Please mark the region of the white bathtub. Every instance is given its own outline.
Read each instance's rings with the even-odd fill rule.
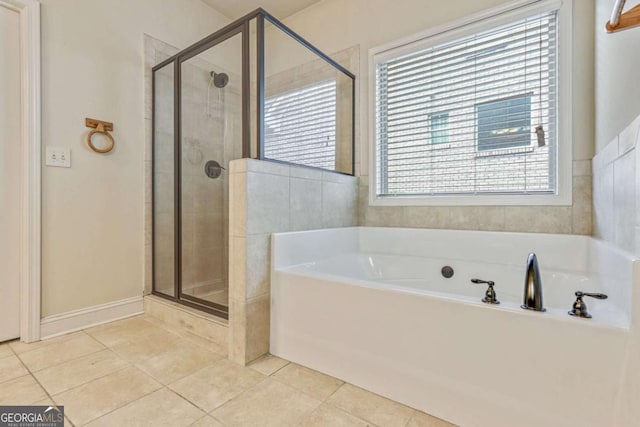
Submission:
[[[272,268],[271,353],[345,380],[372,391],[463,426],[598,426],[637,425],[627,419],[631,369],[635,369],[632,344],[638,340],[631,321],[638,304],[632,304],[632,285],[640,279],[640,263],[631,256],[586,236],[355,227],[349,228],[278,234],[272,236]],[[527,253],[536,252],[540,263],[546,313],[521,310]],[[610,298],[602,301],[584,297],[593,319],[581,319],[568,316],[576,290],[607,293]],[[486,286],[470,283],[471,277],[494,281],[500,306],[481,303]],[[445,264],[454,268],[455,276],[446,280],[439,271]]]

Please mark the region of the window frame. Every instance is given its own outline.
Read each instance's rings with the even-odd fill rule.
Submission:
[[[571,104],[572,92],[572,0],[519,0],[474,14],[397,41],[369,50],[369,175],[370,179],[369,192],[369,206],[454,206],[563,205],[572,205],[572,153],[573,149]],[[376,93],[376,66],[391,59],[442,44],[476,33],[492,29],[540,13],[544,13],[552,10],[558,10],[558,47],[557,142],[557,186],[555,194],[488,194],[466,195],[377,195],[377,183],[379,171],[377,161],[378,149],[377,144]],[[439,144],[434,144],[431,149],[437,149]],[[524,149],[528,147],[514,147]]]

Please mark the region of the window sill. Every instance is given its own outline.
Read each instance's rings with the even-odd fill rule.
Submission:
[[[474,154],[476,158],[494,157],[502,156],[515,155],[530,153],[534,151],[534,146],[526,146],[524,147],[505,148],[494,150],[478,151]]]
[[[426,151],[436,151],[445,149],[449,149],[453,146],[452,145],[451,143],[441,143],[433,144],[435,143],[430,143],[430,144],[424,147]]]
[[[379,196],[375,194],[370,194],[369,201],[369,206],[485,206],[572,206],[572,200],[571,189],[569,189],[562,194],[497,194],[475,195],[426,195],[422,196],[418,195],[398,196]]]

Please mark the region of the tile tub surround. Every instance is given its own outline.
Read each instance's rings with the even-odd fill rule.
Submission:
[[[640,383],[637,373],[640,363],[640,295],[636,292],[640,278],[640,259],[602,241],[584,236],[390,228],[355,227],[272,235],[272,269],[271,353],[459,424],[489,426],[635,426],[639,410],[634,403]],[[521,310],[525,261],[529,252],[536,252],[540,262],[546,311],[542,313]],[[593,319],[581,319],[568,316],[577,289],[608,293],[608,301],[586,300]],[[495,281],[500,306],[481,303],[486,288],[468,283],[472,276]],[[449,264],[456,270],[453,279],[442,278],[439,268]]]
[[[573,164],[573,204],[569,206],[369,206],[369,176],[364,175],[359,177],[359,192],[358,203],[359,211],[358,224],[364,226],[426,228],[469,230],[525,232],[592,235],[592,195],[591,160],[575,160]]]
[[[230,162],[230,201],[229,205],[230,233],[230,318],[229,353],[230,359],[244,365],[269,351],[270,286],[269,265],[270,261],[270,234],[276,232],[341,227],[355,225],[357,216],[357,181],[354,177],[325,171],[272,162],[249,159],[243,159]]]
[[[640,204],[640,159],[637,148],[640,141],[640,115],[623,130],[593,158],[594,235],[625,250],[640,254],[640,215],[636,209]]]
[[[245,368],[225,359],[226,354],[217,351],[204,340],[194,340],[190,333],[181,328],[176,329],[157,325],[156,319],[143,315],[31,344],[13,342],[0,344],[0,405],[65,405],[65,426],[122,426],[131,427],[152,425],[228,427],[289,426],[412,426],[448,427],[452,425],[424,413],[345,383],[340,380],[273,356],[266,356]],[[42,366],[33,366],[33,352],[56,354],[69,354],[70,360],[52,359]],[[161,362],[183,367],[167,380],[166,369],[154,370],[153,366],[162,366]],[[92,343],[91,352],[87,353],[87,343]]]

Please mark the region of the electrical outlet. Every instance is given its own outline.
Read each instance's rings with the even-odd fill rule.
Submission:
[[[45,156],[46,158],[45,163],[47,166],[71,168],[71,153],[69,148],[47,146],[45,152]]]

